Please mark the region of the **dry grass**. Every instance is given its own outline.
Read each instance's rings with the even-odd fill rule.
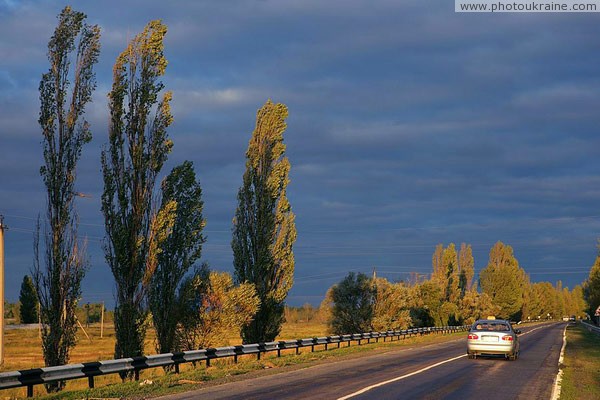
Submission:
[[[10,329],[5,331],[4,364],[0,368],[0,372],[38,368],[43,367],[44,363],[38,329]],[[100,324],[94,324],[85,330],[89,336],[89,340],[80,328],[78,332],[78,344],[72,351],[70,363],[88,362],[103,360],[109,360],[113,358],[115,341],[114,326],[105,324],[102,339],[100,335]],[[285,323],[280,336],[281,339],[296,339],[326,335],[326,325],[312,322],[305,323]],[[155,335],[153,329],[149,329],[146,340],[146,354],[155,354]],[[97,387],[107,384],[120,382],[118,375],[110,375],[95,378]],[[25,388],[0,391],[0,398],[12,398],[24,396]],[[67,381],[67,390],[83,389],[87,387],[87,380]],[[233,333],[226,338],[223,344],[236,345],[242,343],[239,335]],[[143,372],[143,376],[150,376],[163,375],[163,370],[159,368]],[[36,395],[45,394],[45,389],[37,384],[34,388]]]

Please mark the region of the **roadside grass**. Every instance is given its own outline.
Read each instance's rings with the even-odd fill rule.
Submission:
[[[343,343],[338,350],[335,345],[329,345],[329,351],[324,351],[324,346],[315,346],[315,352],[311,352],[311,348],[302,348],[297,356],[294,350],[282,351],[282,355],[278,358],[276,352],[261,354],[261,360],[257,360],[255,355],[241,356],[237,364],[230,359],[211,360],[211,366],[207,368],[205,363],[191,364],[181,364],[180,374],[166,373],[161,368],[149,369],[140,372],[140,380],[123,383],[117,374],[95,377],[95,389],[88,389],[86,379],[68,381],[65,391],[55,395],[46,395],[43,385],[35,385],[34,394],[37,398],[50,399],[115,398],[145,398],[192,390],[214,384],[265,374],[272,374],[280,371],[301,368],[321,362],[326,362],[333,358],[357,357],[366,352],[387,351],[401,347],[442,342],[461,337],[465,333],[457,333],[449,335],[433,335],[409,338],[399,341],[373,342],[368,344],[364,341],[360,347],[354,341],[350,347]],[[12,357],[7,357],[8,365],[3,366],[2,370],[16,370],[9,365],[23,365],[15,369],[25,369],[43,366],[37,330],[20,330],[9,336],[7,348],[15,344],[14,339],[20,336],[19,344],[11,349]],[[114,331],[107,335],[106,328],[103,340],[98,337],[93,337],[94,329],[88,330],[92,342],[83,337],[75,348],[71,363],[111,359],[114,345]],[[295,339],[327,335],[326,326],[321,324],[285,324],[280,339]],[[0,398],[21,398],[25,396],[25,387],[0,391]],[[147,349],[154,349],[154,337],[152,332],[147,341]],[[235,337],[229,339],[230,344],[238,344],[242,341]],[[20,354],[24,357],[14,357]]]
[[[561,394],[560,399],[565,400],[578,399],[576,400],[600,399],[600,336],[588,331],[581,323],[574,326],[568,326],[567,331],[567,342],[565,350],[563,373],[561,387]]]

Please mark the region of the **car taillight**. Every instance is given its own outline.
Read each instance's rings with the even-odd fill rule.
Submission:
[[[502,340],[507,341],[513,341],[513,337],[510,335],[504,335],[502,338]]]
[[[478,336],[475,334],[469,334],[468,337],[469,340],[474,340],[478,339]]]

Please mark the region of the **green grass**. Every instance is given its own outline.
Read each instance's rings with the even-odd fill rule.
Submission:
[[[565,352],[563,367],[563,374],[561,386],[561,400],[568,400],[575,399],[579,400],[594,399],[600,399],[600,335],[589,332],[582,324],[567,327],[567,341]]]
[[[87,380],[78,380],[79,386],[55,395],[49,395],[43,396],[43,386],[36,386],[36,395],[44,399],[120,398],[137,399],[158,396],[192,390],[210,385],[267,374],[271,374],[301,368],[336,358],[340,359],[360,356],[367,352],[371,353],[388,351],[401,347],[424,343],[435,343],[450,340],[464,335],[464,333],[457,333],[450,335],[434,335],[410,338],[405,340],[390,342],[382,342],[367,344],[363,340],[363,345],[359,346],[354,341],[349,348],[344,343],[339,350],[332,344],[329,351],[324,351],[324,346],[316,346],[313,353],[310,348],[302,348],[300,354],[296,355],[294,350],[286,350],[279,359],[275,353],[262,354],[262,360],[257,360],[255,355],[241,357],[236,365],[232,359],[213,360],[208,369],[203,362],[195,367],[189,364],[182,365],[180,374],[170,373],[166,374],[159,368],[140,372],[140,382],[116,382],[118,375],[96,378],[96,389],[81,389],[81,386],[87,384]],[[11,394],[15,396],[24,396],[26,389],[20,389],[20,394]],[[151,384],[140,385],[145,380],[153,381]],[[68,383],[67,390],[71,387]]]

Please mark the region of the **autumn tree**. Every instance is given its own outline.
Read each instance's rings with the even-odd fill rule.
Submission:
[[[330,331],[335,334],[347,334],[367,332],[372,330],[372,322],[374,315],[374,309],[377,296],[377,291],[372,279],[362,273],[355,274],[354,272],[350,272],[343,280],[331,288],[331,300],[332,304],[331,313],[331,318],[329,322]]]
[[[175,350],[177,326],[180,319],[180,309],[177,298],[177,292],[185,275],[194,264],[201,257],[202,245],[205,241],[202,231],[205,225],[205,220],[202,213],[203,209],[202,192],[200,185],[197,181],[192,162],[187,161],[174,168],[162,183],[162,199],[161,208],[166,209],[171,201],[177,204],[174,224],[170,233],[162,244],[156,269],[151,279],[149,293],[149,305],[156,334],[157,348],[158,353],[167,353]]]
[[[286,128],[287,108],[284,104],[274,104],[269,100],[257,111],[256,126],[251,137],[246,155],[246,168],[243,178],[243,183],[238,193],[238,204],[233,223],[233,231],[232,246],[234,258],[235,278],[237,283],[249,282],[255,285],[260,302],[260,307],[256,317],[241,330],[244,343],[271,341],[279,334],[284,318],[284,303],[288,292],[293,284],[294,264],[293,245],[296,239],[295,218],[286,194],[289,177],[290,163],[285,154],[286,147],[283,141],[283,134]]]
[[[371,321],[372,329],[379,331],[391,329],[407,329],[412,323],[410,312],[410,307],[412,300],[410,289],[402,283],[391,283],[387,280],[383,278],[377,278],[373,281],[376,292],[376,297],[374,305],[372,323]]]
[[[474,257],[473,257],[471,245],[466,245],[465,243],[461,243],[461,246],[458,255],[459,279],[459,287],[461,294],[462,298],[468,290],[469,291],[476,288],[473,287],[473,279],[475,274],[474,269]]]
[[[20,315],[20,322],[24,324],[38,323],[38,298],[36,290],[30,275],[25,275],[22,282],[19,296],[20,308],[19,307]]]
[[[442,305],[445,301],[445,293],[444,288],[440,286],[437,282],[432,279],[420,284],[412,288],[413,294],[412,296],[414,300],[411,309],[411,317],[414,326],[420,327],[431,326],[442,326],[447,324],[447,320],[445,320],[441,312]]]
[[[580,285],[576,285],[571,292],[571,298],[572,300],[571,304],[572,308],[569,312],[570,315],[574,315],[578,317],[583,317],[587,311],[588,307],[585,299],[583,287]]]
[[[442,243],[436,245],[434,252],[432,256],[432,270],[431,281],[436,284],[440,287],[445,289],[447,286],[447,270],[443,263],[443,256],[444,248]]]
[[[596,258],[594,263],[590,270],[589,275],[583,286],[585,300],[589,306],[588,310],[588,314],[593,317],[594,317],[596,309],[600,306],[600,244],[599,246],[599,254]]]
[[[493,304],[492,299],[485,293],[479,293],[476,291],[472,290],[466,292],[460,303],[460,310],[461,318],[464,324],[472,324],[478,319],[493,315],[497,315],[500,311],[499,307]]]
[[[143,354],[147,315],[146,296],[152,275],[157,267],[161,244],[168,236],[175,219],[176,202],[171,200],[158,209],[153,204],[154,187],[157,177],[172,147],[172,142],[168,139],[167,130],[173,119],[170,110],[171,93],[167,92],[159,96],[164,86],[159,79],[165,73],[167,61],[163,53],[164,49],[163,40],[168,29],[158,19],[147,24],[143,31],[132,39],[125,50],[117,58],[113,70],[113,84],[109,96],[110,121],[108,147],[103,150],[101,158],[104,183],[104,191],[102,197],[102,209],[105,219],[106,238],[104,248],[106,260],[114,276],[116,284],[116,301],[114,317],[116,339],[115,358],[138,356]]]
[[[456,305],[460,297],[459,278],[459,267],[456,249],[454,243],[450,243],[443,251],[442,256],[442,269],[445,274],[445,300]]]
[[[209,272],[208,276],[201,274],[196,274],[183,282],[181,293],[183,317],[179,326],[178,336],[179,340],[179,350],[191,350],[227,344],[224,338],[233,332],[237,333],[252,320],[258,309],[260,302],[253,284],[245,283],[235,285],[230,274],[223,272]]]
[[[94,68],[100,52],[100,28],[96,25],[92,26],[85,23],[86,15],[67,6],[61,12],[58,17],[59,22],[48,44],[48,59],[51,67],[42,76],[39,88],[41,106],[38,121],[41,127],[44,163],[40,170],[47,194],[46,222],[44,228],[45,266],[40,266],[39,251],[39,222],[34,245],[35,258],[33,278],[39,298],[42,326],[42,348],[46,367],[67,364],[76,341],[76,327],[75,308],[81,293],[81,284],[87,263],[84,245],[79,243],[77,228],[77,215],[74,207],[76,170],[83,146],[91,140],[90,126],[83,116],[96,86]],[[46,385],[48,391],[57,391],[64,388],[64,382]]]
[[[500,306],[500,312],[498,316],[502,318],[520,319],[520,315],[523,302],[524,291],[526,286],[527,277],[523,269],[519,267],[518,261],[514,256],[512,247],[499,241],[494,245],[490,251],[488,266],[482,270],[480,274],[480,283],[482,292],[487,294],[491,298],[493,303]]]

